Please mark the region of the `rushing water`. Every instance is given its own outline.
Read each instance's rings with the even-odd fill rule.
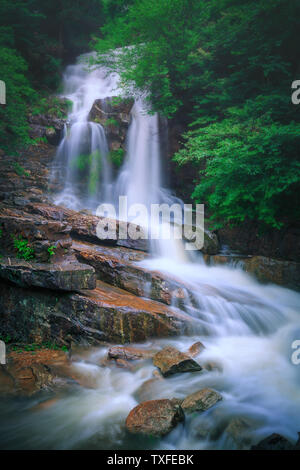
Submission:
[[[96,388],[90,389],[74,385],[67,389],[58,387],[57,398],[49,407],[38,409],[34,405],[49,398],[46,392],[32,399],[21,399],[0,403],[0,411],[3,418],[0,426],[3,448],[60,448],[133,449],[141,448],[176,449],[209,449],[236,448],[238,444],[225,430],[231,419],[238,418],[247,421],[246,436],[240,446],[247,448],[273,432],[281,433],[295,443],[300,426],[300,367],[292,363],[292,342],[300,337],[299,293],[273,285],[262,285],[240,270],[228,267],[207,267],[200,258],[192,260],[187,256],[182,244],[175,240],[159,240],[153,246],[153,257],[142,263],[145,267],[167,273],[182,281],[186,289],[186,300],[178,306],[174,300],[174,306],[183,309],[200,324],[200,333],[193,336],[150,341],[141,347],[158,349],[166,345],[173,345],[183,351],[197,341],[202,341],[206,347],[197,358],[201,364],[212,363],[217,367],[202,372],[179,374],[162,381],[157,381],[149,391],[151,398],[181,398],[204,387],[214,388],[222,394],[223,400],[205,413],[191,415],[165,438],[158,440],[132,437],[126,433],[124,425],[127,414],[139,401],[138,389],[147,380],[153,377],[154,367],[150,359],[137,364],[133,370],[122,370],[115,366],[103,367],[100,362],[107,355],[107,348],[94,349],[75,360],[75,365],[82,375],[93,379]],[[117,94],[117,76],[107,77],[105,70],[97,69],[88,74],[81,63],[67,68],[65,76],[65,93],[74,103],[69,119],[71,123],[57,152],[56,170],[65,171],[65,185],[63,191],[57,195],[56,202],[73,208],[94,207],[94,202],[88,191],[89,180],[79,182],[72,162],[84,151],[91,154],[96,150],[101,153],[102,163],[96,194],[99,202],[113,200],[120,195],[128,195],[129,203],[178,202],[161,185],[161,154],[159,122],[157,115],[148,115],[141,99],[136,100],[129,129],[127,156],[116,180],[112,181],[107,158],[107,141],[101,125],[88,122],[88,115],[94,100]],[[91,158],[89,165],[95,164]]]

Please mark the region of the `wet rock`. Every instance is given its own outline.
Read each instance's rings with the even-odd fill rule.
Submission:
[[[208,265],[228,265],[234,267],[238,266],[248,273],[254,275],[260,282],[270,282],[298,290],[300,289],[300,262],[279,260],[265,257],[263,256],[244,256],[216,255],[214,256],[208,256],[204,259]]]
[[[2,281],[0,285],[0,310],[1,314],[0,335],[9,335],[14,339],[31,343],[36,342],[53,341],[60,345],[75,343],[81,345],[96,345],[105,341],[122,344],[136,342],[141,342],[152,337],[167,337],[191,332],[193,328],[193,322],[191,318],[158,302],[139,298],[131,294],[98,281],[96,289],[78,293],[59,292],[43,289],[26,289],[9,284]]]
[[[188,355],[179,351],[175,348],[168,346],[154,355],[153,360],[153,364],[158,367],[163,376],[167,376],[178,373],[187,372],[201,371],[202,367]]]
[[[0,209],[0,225],[2,230],[1,247],[2,252],[15,258],[19,254],[15,245],[16,240],[23,240],[32,250],[34,260],[38,262],[49,262],[49,248],[54,246],[54,253],[53,260],[60,260],[65,256],[72,244],[70,233],[71,227],[65,222],[49,220],[39,215],[26,213],[22,210],[16,208],[8,207],[3,205]]]
[[[180,406],[167,399],[160,400],[153,400],[144,402],[134,408],[129,414],[126,420],[126,427],[130,433],[136,434],[140,434],[157,437],[163,436],[167,434],[180,422],[184,420],[184,415]]]
[[[108,357],[112,359],[122,359],[128,361],[132,361],[144,359],[152,358],[155,353],[155,351],[151,351],[143,349],[139,349],[134,347],[126,346],[115,346],[108,349]]]
[[[46,387],[52,386],[56,375],[51,370],[51,366],[54,364],[67,361],[67,357],[65,353],[61,351],[40,350],[33,353],[32,352],[10,353],[7,357],[7,364],[2,366],[0,370],[0,392],[6,394],[31,395]]]
[[[248,449],[251,444],[251,438],[250,433],[251,429],[251,425],[248,421],[243,418],[233,418],[225,429],[224,434],[225,438],[231,447],[232,442],[236,448],[240,450]]]
[[[274,433],[263,440],[261,441],[257,444],[251,447],[251,450],[291,450],[293,449],[293,445],[284,437],[278,434]]]
[[[188,349],[187,354],[191,357],[193,358],[197,356],[201,351],[205,349],[205,346],[200,342],[196,342]]]
[[[73,243],[73,247],[75,251],[77,258],[80,262],[93,266],[99,279],[120,288],[139,296],[148,298],[162,302],[170,306],[174,299],[178,301],[185,299],[185,286],[170,275],[163,274],[157,271],[151,271],[131,263],[131,260],[127,260],[117,251],[114,253],[112,248],[109,253],[106,249],[101,247],[93,248],[89,246],[86,249],[83,244]]]
[[[196,392],[186,397],[183,402],[181,406],[185,412],[190,413],[196,411],[205,411],[215,405],[218,401],[222,400],[222,396],[217,392],[213,390],[207,388]]]
[[[37,214],[58,221],[63,222],[69,226],[70,226],[70,233],[73,238],[77,240],[81,240],[96,244],[105,244],[113,246],[116,245],[134,249],[137,250],[147,251],[148,247],[148,240],[141,238],[135,240],[130,238],[126,239],[118,239],[120,221],[88,214],[57,206],[52,206],[49,204],[44,204],[38,203],[36,204],[31,204],[27,209],[30,213]],[[101,239],[97,234],[97,227],[100,222],[103,229],[104,229],[110,225],[117,229],[115,234],[111,235],[105,233]],[[141,227],[135,224],[122,222],[127,230],[127,233],[132,230],[132,233],[139,232],[141,233],[141,237],[144,236]]]
[[[288,287],[294,289],[300,289],[300,263],[289,261],[285,261],[273,259],[261,256],[255,256],[250,258],[249,258],[242,261],[242,265],[246,272],[254,275],[259,281],[266,282],[270,282]]]
[[[226,226],[219,230],[218,233],[221,245],[228,245],[232,251],[237,251],[243,254],[250,255],[257,255],[280,260],[300,261],[300,229],[299,224],[295,224],[287,226],[280,230],[272,229],[262,234],[257,223],[248,221],[235,227]]]
[[[133,99],[120,99],[120,97],[110,97],[112,98],[100,99],[95,100],[91,109],[88,119],[94,122],[101,124],[104,128],[109,141],[110,150],[113,151],[120,148],[125,150],[125,142],[130,120],[130,113],[134,102]]]
[[[77,262],[47,264],[26,262],[22,260],[14,259],[0,259],[0,277],[16,284],[22,287],[27,287],[34,286],[57,290],[71,291],[85,289],[94,289],[96,286],[96,277],[94,269],[90,266],[81,264]]]
[[[218,238],[216,233],[205,229],[204,232],[204,243],[203,247],[201,251],[205,254],[213,255],[218,253],[220,249]]]

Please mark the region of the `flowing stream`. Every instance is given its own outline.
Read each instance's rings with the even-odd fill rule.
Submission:
[[[1,433],[4,437],[3,446],[7,448],[33,448],[158,449],[200,449],[247,448],[273,432],[280,433],[295,443],[300,427],[300,366],[292,363],[292,342],[300,338],[300,295],[294,291],[273,285],[262,285],[239,269],[231,267],[206,266],[200,257],[192,259],[177,240],[161,240],[153,244],[152,258],[142,262],[143,266],[173,275],[189,289],[182,309],[197,320],[201,330],[193,336],[150,340],[140,347],[158,349],[166,345],[173,345],[184,352],[196,341],[204,342],[205,348],[196,359],[202,364],[209,363],[217,365],[204,372],[179,374],[157,382],[153,389],[153,398],[182,398],[204,387],[213,388],[222,394],[223,400],[206,412],[189,416],[166,437],[158,440],[134,437],[127,434],[124,425],[127,414],[139,401],[139,388],[147,380],[153,378],[154,367],[151,360],[142,362],[132,370],[123,370],[116,367],[100,367],[99,363],[107,355],[107,348],[92,349],[76,359],[75,364],[82,374],[96,382],[94,390],[73,385],[69,390],[62,389],[56,402],[50,407],[33,412],[32,408],[41,401],[41,397],[0,405],[0,409],[5,425]],[[130,203],[137,203],[178,202],[162,185],[160,131],[158,115],[148,115],[140,97],[136,100],[132,110],[127,142],[127,157],[114,181],[107,156],[108,146],[102,125],[88,122],[88,115],[95,99],[102,99],[119,94],[117,76],[108,76],[103,68],[87,72],[82,63],[67,68],[64,79],[66,96],[74,102],[69,118],[70,123],[58,151],[54,171],[63,172],[64,188],[56,197],[55,202],[73,208],[95,208],[96,202],[113,201],[120,195],[127,195]],[[78,181],[74,161],[82,152],[90,156],[86,182]],[[101,158],[97,183],[96,199],[89,194],[89,170],[96,164],[93,158],[98,152]],[[245,438],[236,440],[226,429],[233,417],[246,422]]]

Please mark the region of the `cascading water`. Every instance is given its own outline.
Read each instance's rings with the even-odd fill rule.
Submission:
[[[206,412],[188,416],[185,422],[163,439],[153,442],[128,436],[124,430],[125,419],[130,410],[138,403],[136,393],[141,384],[153,377],[154,366],[150,360],[132,371],[98,366],[105,356],[108,348],[93,350],[75,364],[78,369],[96,382],[96,389],[76,388],[63,394],[52,407],[30,416],[30,434],[28,434],[28,410],[35,402],[31,402],[25,410],[20,408],[14,418],[9,406],[3,405],[3,422],[9,422],[2,433],[6,448],[61,448],[132,449],[142,448],[181,449],[209,449],[236,448],[236,443],[224,430],[230,420],[237,417],[248,422],[246,448],[273,432],[281,433],[295,443],[300,426],[300,367],[291,362],[293,340],[300,339],[299,293],[273,285],[261,285],[241,270],[230,267],[208,267],[202,262],[193,262],[186,256],[183,244],[175,240],[157,240],[153,247],[153,257],[141,264],[146,267],[170,274],[182,283],[186,295],[180,304],[173,304],[196,319],[200,332],[193,336],[150,341],[141,347],[154,348],[171,345],[185,351],[196,341],[202,341],[206,347],[198,358],[199,362],[218,365],[204,372],[179,374],[158,382],[152,398],[181,398],[205,387],[214,388],[222,394],[223,400],[215,407]],[[65,78],[66,94],[74,103],[70,118],[71,126],[59,148],[57,158],[67,172],[65,190],[57,197],[56,202],[78,207],[86,207],[91,200],[84,189],[78,191],[81,183],[72,167],[72,161],[87,148],[91,155],[96,148],[104,157],[107,146],[101,127],[87,122],[87,117],[94,100],[116,94],[117,77],[108,78],[101,68],[88,74],[80,64],[68,68]],[[127,155],[113,188],[114,197],[127,194],[130,203],[144,203],[148,208],[151,203],[179,202],[161,187],[160,151],[158,115],[146,115],[142,100],[137,99],[133,108],[131,125],[129,130]],[[99,185],[98,204],[105,198],[100,189],[110,182],[109,171]]]
[[[104,69],[94,68],[88,71],[88,61],[93,54],[87,54],[82,56],[76,65],[68,66],[64,75],[64,89],[63,96],[72,102],[72,109],[68,117],[68,124],[65,128],[63,139],[58,148],[52,172],[52,181],[62,185],[63,189],[56,196],[54,202],[59,205],[65,205],[73,209],[81,209],[86,208],[95,209],[100,201],[107,201],[111,199],[112,170],[108,157],[108,146],[105,132],[101,124],[89,121],[89,113],[95,100],[109,97],[118,93],[117,86],[117,75],[107,77],[107,73]]]

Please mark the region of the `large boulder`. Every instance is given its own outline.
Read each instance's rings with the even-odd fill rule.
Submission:
[[[0,335],[9,335],[16,340],[31,343],[40,343],[48,341],[53,341],[59,345],[68,345],[72,343],[84,345],[96,345],[105,341],[120,344],[144,341],[152,337],[167,337],[186,333],[190,334],[194,327],[191,318],[182,314],[178,311],[158,302],[139,298],[131,294],[98,281],[96,289],[77,293],[61,292],[34,288],[26,289],[1,281],[0,286]]]
[[[196,411],[205,411],[215,405],[218,401],[222,400],[222,396],[217,392],[211,389],[205,388],[190,395],[186,397],[182,403],[182,409],[186,412],[190,413]]]
[[[153,400],[144,402],[135,407],[129,414],[126,420],[126,427],[129,432],[135,434],[140,434],[149,436],[160,437],[167,434],[180,422],[184,420],[184,415],[181,406],[171,400],[165,399],[160,400]]]
[[[158,367],[162,375],[166,377],[173,374],[185,372],[190,372],[201,371],[202,368],[196,361],[186,354],[179,351],[176,348],[169,346],[155,354],[153,358],[153,364]]]
[[[95,289],[96,285],[96,277],[94,269],[88,265],[81,264],[75,261],[66,263],[31,263],[22,260],[6,258],[0,260],[0,278],[5,279],[22,287],[28,287],[32,286],[65,291],[74,291],[84,289]]]

